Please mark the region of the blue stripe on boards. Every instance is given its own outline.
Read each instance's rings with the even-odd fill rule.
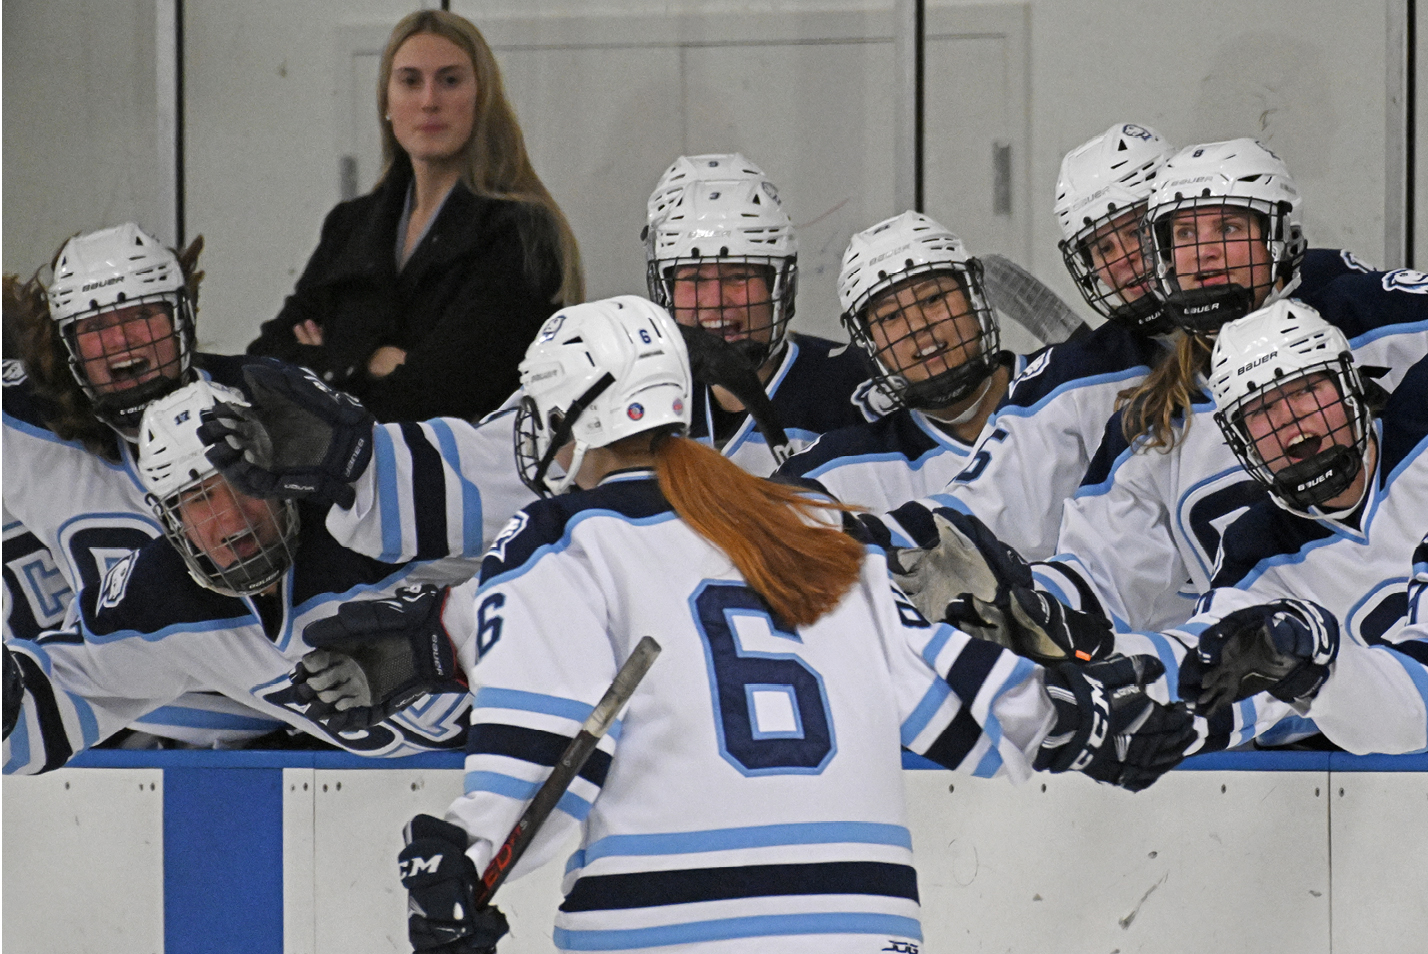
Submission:
[[[903,938],[922,939],[920,924],[915,918],[873,913],[828,913],[765,915],[623,930],[597,931],[573,931],[557,927],[552,934],[557,947],[564,950],[616,950],[754,937],[831,934],[868,934],[886,938]]]
[[[262,769],[211,771],[200,768],[166,768],[164,776],[164,907],[166,954],[211,954],[222,951],[241,951],[247,954],[283,954],[282,772]]]

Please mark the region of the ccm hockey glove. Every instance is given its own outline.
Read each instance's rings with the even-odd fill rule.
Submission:
[[[1056,720],[1033,763],[1035,768],[1052,772],[1079,771],[1095,779],[1135,791],[1146,788],[1183,759],[1185,750],[1196,737],[1192,716],[1181,707],[1164,707],[1148,697],[1144,684],[1164,674],[1164,666],[1152,656],[1116,656],[1083,666],[1066,663],[1045,670],[1045,688],[1055,708]]]
[[[328,387],[309,370],[264,358],[244,367],[244,376],[253,401],[251,408],[223,401],[203,413],[198,435],[207,444],[206,456],[239,490],[260,498],[308,499],[350,508],[356,497],[351,484],[366,470],[372,454],[374,418],[355,397]]]
[[[337,732],[366,728],[388,718],[426,693],[467,692],[469,684],[456,658],[455,648],[442,623],[442,613],[450,589],[428,585],[399,589],[392,598],[343,603],[336,614],[308,625],[302,637],[313,648],[299,663],[293,677],[299,701],[311,701],[305,713]]]
[[[1207,716],[1220,708],[1265,691],[1279,699],[1301,707],[1311,702],[1328,676],[1339,647],[1340,633],[1336,617],[1315,603],[1296,599],[1282,599],[1232,612],[1201,633],[1197,648],[1181,663],[1179,692],[1198,713]]]
[[[399,856],[399,870],[402,883],[409,893],[409,940],[418,954],[495,954],[497,941],[510,930],[505,916],[494,906],[475,907],[475,891],[480,882],[474,864],[466,854],[467,834],[462,828],[426,814],[417,814],[404,829],[405,845]]]

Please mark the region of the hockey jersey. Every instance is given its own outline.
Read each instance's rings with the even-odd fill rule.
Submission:
[[[1265,490],[1245,473],[1212,418],[1216,409],[1203,384],[1188,421],[1177,421],[1178,441],[1169,453],[1127,444],[1118,413],[1109,420],[1102,443],[1074,499],[1066,503],[1058,543],[1059,554],[1036,569],[1038,584],[1071,605],[1097,608],[1121,628],[1160,631],[1187,620],[1199,595],[1209,590],[1222,532],[1252,505],[1267,498]],[[1386,273],[1348,273],[1328,285],[1308,302],[1348,336],[1358,367],[1388,369],[1378,382],[1391,391],[1409,368],[1428,353],[1428,278],[1400,270]]]
[[[5,774],[31,774],[58,768],[76,754],[185,693],[208,690],[238,702],[276,724],[292,726],[361,755],[396,756],[461,747],[471,698],[467,693],[428,696],[371,729],[336,734],[304,714],[308,705],[297,700],[291,677],[296,664],[311,648],[302,637],[311,622],[333,615],[343,600],[386,597],[409,579],[418,564],[394,567],[359,555],[337,544],[323,529],[320,512],[304,506],[299,517],[306,518],[294,562],[278,585],[280,620],[275,632],[265,628],[257,599],[225,596],[199,586],[168,539],[156,539],[116,563],[99,586],[84,589],[78,598],[78,630],[45,634],[38,640],[9,642],[24,675],[27,692],[20,720],[5,744]]]
[[[134,449],[115,434],[112,451],[117,463],[95,455],[78,442],[62,440],[45,423],[50,411],[35,393],[20,361],[4,361],[3,415],[4,503],[8,513],[6,541],[28,534],[50,555],[48,561],[33,548],[13,576],[19,588],[8,596],[13,607],[26,598],[47,618],[46,627],[54,624],[55,605],[85,588],[98,589],[108,571],[131,553],[163,534],[138,478]],[[284,726],[280,723],[234,706],[229,700],[196,695],[149,713],[135,728],[198,745],[233,742],[253,738]],[[197,354],[194,363],[203,378],[234,387],[243,387],[241,369],[247,358]]]
[[[615,951],[681,945],[683,950],[906,951],[920,939],[917,886],[901,786],[900,745],[970,773],[1023,778],[1052,717],[1038,667],[993,645],[926,621],[890,586],[882,553],[870,549],[859,581],[837,608],[811,626],[795,629],[779,622],[726,557],[675,516],[648,471],[614,474],[595,490],[539,501],[519,514],[485,559],[480,580],[453,591],[444,617],[477,689],[466,766],[465,792],[446,815],[474,836],[470,854],[480,871],[638,640],[652,634],[664,648],[619,721],[571,787],[517,870],[546,862],[577,823],[583,837],[568,863],[554,937],[558,949]]]
[[[778,476],[813,481],[841,501],[877,512],[892,509],[902,502],[938,492],[967,464],[972,445],[947,432],[923,411],[902,408],[874,421],[837,429],[816,439],[812,445],[787,460],[776,472]],[[1013,377],[1026,367],[1027,358],[1004,351],[1000,358]]]
[[[833,430],[875,419],[880,415],[873,390],[868,386],[869,370],[866,358],[859,348],[797,333],[789,335],[784,355],[765,388],[776,415],[789,440],[792,453],[808,447],[818,436]],[[745,470],[759,476],[770,476],[778,465],[749,413],[741,411],[736,427],[720,448],[722,454]],[[692,403],[690,437],[712,445],[718,429],[709,388],[695,385]]]

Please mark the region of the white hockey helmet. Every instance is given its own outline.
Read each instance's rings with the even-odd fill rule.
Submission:
[[[744,350],[756,365],[779,353],[794,313],[797,278],[797,245],[792,223],[782,206],[777,189],[762,170],[739,153],[681,156],[664,172],[647,202],[647,226],[642,234],[646,248],[648,290],[652,300],[672,311],[676,309],[674,283],[677,269],[710,264],[750,265],[763,270],[769,293],[768,301],[751,302],[749,312],[726,326],[717,318],[691,314],[683,323],[700,324]],[[685,319],[682,308],[675,316]]]
[[[970,394],[995,368],[1000,347],[998,321],[985,293],[981,261],[969,255],[960,239],[936,221],[921,213],[909,210],[853,235],[843,255],[837,284],[843,322],[853,340],[874,359],[876,383],[897,407],[944,408]],[[947,275],[955,279],[968,304],[968,312],[955,314],[946,309],[939,313],[946,322],[966,314],[976,317],[977,335],[950,345],[924,379],[911,382],[897,353],[899,342],[919,332],[923,325],[910,323],[898,339],[878,341],[868,322],[868,310],[884,293],[898,289],[921,276]]]
[[[1232,450],[1248,472],[1269,489],[1274,500],[1286,510],[1310,517],[1309,507],[1319,507],[1348,489],[1364,464],[1369,438],[1371,416],[1364,385],[1343,331],[1324,320],[1315,309],[1296,299],[1283,299],[1221,327],[1211,357],[1210,385],[1217,408],[1215,419]],[[1263,413],[1276,398],[1286,401],[1282,416],[1253,425],[1250,418]],[[1330,396],[1311,386],[1327,379],[1335,386]],[[1328,515],[1337,517],[1351,511],[1355,505]],[[1335,403],[1342,405],[1342,416],[1331,407]]]
[[[194,351],[194,314],[185,275],[174,253],[136,224],[128,223],[72,238],[61,248],[47,292],[50,315],[68,352],[71,371],[90,400],[97,418],[129,434],[137,427],[145,405],[188,380]],[[166,305],[168,327],[156,330],[148,319],[130,319],[144,324],[137,336],[124,335],[121,345],[102,335],[92,338],[86,354],[80,350],[80,323],[114,311],[152,303]],[[143,339],[131,344],[133,336]]]
[[[572,487],[587,448],[605,446],[626,437],[666,426],[682,432],[690,423],[691,374],[687,351],[679,328],[664,308],[638,296],[621,296],[562,308],[547,320],[520,365],[522,395],[515,428],[515,452],[522,481],[540,496],[560,494]],[[572,440],[576,443],[572,462],[564,475],[553,482],[546,476],[557,452]]]
[[[164,527],[166,536],[180,553],[193,579],[206,588],[231,597],[256,594],[281,578],[293,561],[299,526],[296,505],[290,500],[256,500],[233,488],[206,457],[204,444],[197,434],[201,413],[219,401],[248,405],[240,391],[200,379],[152,402],[143,413],[139,437],[139,473],[151,504]]]
[[[1084,299],[1096,312],[1141,334],[1161,334],[1171,327],[1163,312],[1163,305],[1145,285],[1150,256],[1141,253],[1139,235],[1134,238],[1135,249],[1119,248],[1098,268],[1091,249],[1091,241],[1110,225],[1132,214],[1137,229],[1158,175],[1175,150],[1154,128],[1132,123],[1118,123],[1064,155],[1058,177],[1054,210],[1063,238],[1059,245],[1063,259]],[[1111,272],[1121,256],[1129,260],[1126,279],[1109,282],[1104,272]]]
[[[1285,164],[1257,140],[1246,138],[1189,146],[1174,155],[1161,170],[1145,216],[1157,292],[1166,303],[1173,322],[1190,332],[1211,333],[1228,321],[1290,295],[1299,283],[1298,271],[1307,247],[1300,219],[1301,196]],[[1257,215],[1268,255],[1267,280],[1245,287],[1237,283],[1199,287],[1190,287],[1176,274],[1176,243],[1172,227],[1176,213],[1189,209],[1212,210],[1227,208],[1247,209]],[[1197,242],[1196,262],[1204,250]],[[1224,248],[1223,240],[1208,244]]]

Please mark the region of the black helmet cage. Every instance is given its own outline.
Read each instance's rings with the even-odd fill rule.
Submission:
[[[1287,289],[1299,271],[1307,245],[1301,227],[1290,224],[1290,207],[1286,202],[1273,205],[1264,200],[1233,196],[1200,196],[1182,197],[1178,192],[1176,201],[1167,208],[1157,209],[1153,219],[1148,216],[1143,224],[1142,246],[1149,251],[1153,266],[1149,270],[1155,292],[1164,303],[1171,324],[1190,333],[1210,334],[1229,321],[1242,317],[1267,303],[1276,283]],[[1176,272],[1173,221],[1176,211],[1218,209],[1250,212],[1260,222],[1262,239],[1271,256],[1268,281],[1249,288],[1236,284],[1182,289]],[[1227,260],[1230,244],[1244,241],[1222,239],[1218,242],[1196,242],[1196,261],[1201,258],[1201,247],[1220,246],[1222,257]]]
[[[1164,304],[1151,290],[1152,258],[1144,229],[1138,229],[1136,235],[1141,257],[1140,267],[1130,279],[1129,285],[1145,285],[1147,290],[1139,297],[1127,303],[1119,289],[1102,280],[1091,250],[1091,244],[1098,232],[1110,225],[1118,218],[1138,209],[1143,213],[1145,207],[1143,203],[1129,209],[1110,206],[1106,214],[1095,220],[1086,217],[1083,230],[1073,239],[1060,241],[1059,247],[1065,264],[1084,300],[1097,313],[1137,334],[1147,336],[1168,333],[1174,326],[1165,311]],[[1108,268],[1131,256],[1130,250],[1122,249],[1121,257],[1105,262]]]
[[[569,442],[576,422],[588,407],[607,389],[615,383],[614,375],[606,373],[563,411],[552,407],[543,421],[537,401],[529,395],[523,396],[518,407],[514,430],[514,450],[520,479],[534,493],[541,497],[550,497],[555,491],[544,480],[559,450]]]
[[[1276,430],[1274,437],[1275,455],[1267,460],[1251,437],[1245,419],[1244,409],[1249,402],[1264,395],[1266,387],[1251,392],[1228,407],[1216,410],[1214,417],[1229,446],[1253,478],[1264,486],[1286,509],[1307,515],[1310,507],[1322,508],[1327,501],[1342,494],[1352,483],[1366,459],[1372,417],[1359,373],[1349,352],[1304,368],[1292,377],[1275,380],[1268,387],[1283,391],[1287,396],[1296,393],[1295,384],[1315,374],[1327,374],[1336,388],[1336,400],[1344,406],[1349,441],[1335,440],[1346,435],[1331,433],[1323,437],[1332,443],[1310,458],[1276,468],[1283,461],[1290,459],[1288,450],[1278,437],[1279,431],[1323,412],[1329,406],[1316,401],[1313,409]]]
[[[902,270],[893,273],[879,270],[880,286],[871,293],[857,314],[844,313],[842,320],[853,341],[873,359],[874,380],[896,408],[933,409],[946,407],[970,395],[995,369],[1000,349],[999,324],[983,290],[983,266],[977,258],[968,258],[965,263],[913,264],[910,260]],[[907,333],[883,346],[873,337],[867,318],[871,306],[889,292],[918,279],[950,275],[966,299],[970,310],[949,315],[930,326],[920,325],[913,330],[910,322],[904,322]],[[979,330],[974,338],[960,340],[954,346],[933,359],[943,365],[943,369],[920,381],[910,381],[895,352],[894,346],[928,327],[950,323],[966,315],[975,315]],[[897,310],[884,317],[880,323],[889,323],[905,313],[900,304]],[[953,366],[947,358],[959,355],[963,359]]]
[[[689,325],[697,323],[689,308],[676,308],[674,302],[674,280],[679,268],[712,264],[742,264],[765,270],[765,282],[770,291],[768,300],[747,302],[742,330],[743,337],[728,339],[730,345],[738,349],[757,367],[781,353],[789,324],[794,315],[798,273],[797,256],[730,255],[727,247],[721,247],[714,254],[704,255],[698,247],[688,256],[650,260],[647,265],[647,284],[651,299],[668,310],[677,323]],[[754,309],[771,304],[770,319],[754,321]],[[716,325],[700,324],[713,334],[724,338],[724,324],[722,320]],[[683,280],[694,282],[697,296],[700,283],[720,283],[722,278],[697,278]],[[757,340],[755,334],[769,328],[768,343]]]
[[[227,596],[242,597],[259,593],[281,578],[294,561],[300,524],[296,503],[291,500],[264,500],[277,528],[277,539],[264,544],[259,528],[244,517],[245,529],[239,534],[229,536],[226,542],[237,543],[244,537],[251,537],[261,543],[256,553],[223,568],[187,535],[181,509],[184,498],[207,497],[209,475],[162,500],[151,494],[147,494],[148,501],[163,525],[166,536],[182,557],[193,579],[205,588]],[[232,495],[241,493],[229,485]],[[209,519],[217,519],[217,514],[211,514]]]
[[[195,321],[191,300],[184,290],[175,290],[129,299],[121,298],[112,304],[100,306],[96,303],[90,310],[60,324],[60,336],[68,353],[68,363],[72,374],[91,404],[91,409],[97,419],[123,432],[133,432],[138,428],[145,408],[155,400],[170,393],[190,381],[195,339]],[[81,322],[104,313],[151,303],[165,304],[169,323],[169,333],[152,338],[155,346],[170,338],[176,341],[176,361],[156,368],[157,376],[136,386],[116,391],[102,392],[91,383],[79,345],[79,327]],[[124,322],[155,321],[150,317],[134,317]],[[109,355],[105,353],[90,361],[106,362]]]

